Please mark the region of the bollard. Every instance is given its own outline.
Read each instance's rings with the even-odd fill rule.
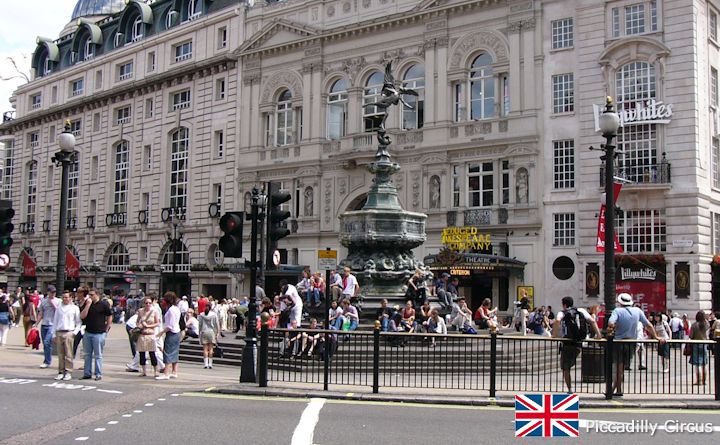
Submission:
[[[379,358],[380,334],[381,324],[379,320],[376,320],[373,338],[373,393],[377,394],[379,391]]]
[[[268,323],[270,316],[266,311],[261,314],[261,320],[260,343],[258,361],[258,379],[259,387],[267,387],[268,361],[268,333],[269,327]]]
[[[613,355],[614,331],[612,328],[608,328],[607,335],[607,339],[605,349],[605,381],[606,385],[605,392],[605,399],[608,400],[612,399],[613,383]]]
[[[715,400],[720,402],[720,328],[714,330],[716,344],[715,342],[714,361],[715,359],[714,366],[715,392]]]
[[[491,341],[490,346],[490,397],[496,397],[496,382],[497,360],[497,326],[492,326],[490,330]]]

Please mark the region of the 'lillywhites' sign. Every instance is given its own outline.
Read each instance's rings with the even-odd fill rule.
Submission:
[[[666,124],[670,123],[673,112],[673,104],[665,104],[661,101],[651,99],[644,102],[637,102],[635,108],[619,110],[618,113],[620,120],[620,126],[646,124]],[[605,108],[605,106],[593,105],[595,120],[595,130],[600,132],[599,119]]]

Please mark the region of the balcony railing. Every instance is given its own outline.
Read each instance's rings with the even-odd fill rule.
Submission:
[[[141,224],[148,224],[149,220],[149,211],[147,210],[142,210],[138,211],[138,223]]]
[[[189,273],[191,270],[191,265],[189,264],[176,264],[176,273]],[[173,265],[171,264],[164,264],[160,266],[163,273],[172,273]]]
[[[171,221],[174,217],[175,218],[181,221],[185,221],[186,217],[186,207],[169,207],[167,208],[163,208],[161,212],[161,221],[166,223]]]
[[[105,222],[106,222],[106,226],[110,227],[115,226],[122,226],[126,225],[127,221],[127,216],[126,212],[117,213],[107,214]]]
[[[129,268],[131,266],[127,265],[107,265],[105,270],[109,273],[122,273],[126,272]]]
[[[633,166],[624,165],[615,167],[615,177],[629,181],[629,184],[671,184],[671,166],[669,162],[665,161],[657,164],[649,164]],[[601,165],[600,174],[600,186],[605,187],[605,168]]]
[[[92,229],[96,228],[95,227],[95,217],[94,215],[92,216],[88,216],[86,219],[86,227]]]
[[[51,220],[47,219],[49,220],[43,220],[42,225],[42,231],[48,233],[50,232],[51,228]]]
[[[35,231],[35,223],[34,221],[32,222],[26,222],[22,223],[19,225],[19,229],[20,233],[34,233]]]
[[[76,230],[77,228],[77,218],[75,217],[68,217],[66,220],[66,228],[69,230]]]

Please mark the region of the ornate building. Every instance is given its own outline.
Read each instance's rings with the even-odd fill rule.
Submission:
[[[392,157],[403,167],[395,177],[405,209],[427,213],[427,243],[415,251],[438,271],[453,269],[474,307],[488,296],[505,311],[523,286],[534,286],[536,304],[558,304],[566,294],[594,303],[602,259],[595,249],[601,189],[599,156],[586,148],[603,142],[594,129],[594,107],[608,94],[617,97],[625,125],[619,135],[618,175],[628,182],[620,195],[618,228],[628,279],[639,265],[655,265],[657,284],[644,291],[629,279],[618,283],[673,308],[711,308],[711,255],[720,248],[720,149],[717,138],[717,5],[706,1],[376,0],[286,1],[249,6],[232,0],[132,0],[123,5],[81,1],[59,40],[40,39],[33,60],[34,78],[13,96],[18,118],[0,127],[6,145],[3,196],[13,199],[21,232],[14,248],[11,284],[23,279],[22,261],[35,260],[38,285],[53,279],[59,178],[51,161],[64,120],[69,118],[78,141],[79,161],[70,178],[69,244],[83,266],[80,279],[109,289],[124,285],[123,272],[134,270],[138,287],[156,291],[168,280],[172,259],[172,222],[181,222],[182,239],[176,261],[185,291],[233,294],[246,292],[247,280],[230,272],[217,248],[217,217],[221,211],[248,208],[251,187],[273,180],[290,192],[291,235],[281,241],[284,263],[317,266],[317,249],[338,248],[339,214],[363,206],[371,177],[365,166],[374,159],[379,110],[362,105],[375,101],[382,86],[384,65],[392,60],[395,77],[420,93],[410,109],[398,110],[388,118]],[[484,241],[469,262],[443,251],[443,229],[449,226],[473,228]],[[673,274],[686,270],[690,288],[678,291]]]

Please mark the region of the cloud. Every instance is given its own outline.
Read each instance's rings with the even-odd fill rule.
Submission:
[[[52,38],[57,38],[64,27],[70,20],[76,0],[36,0],[14,1],[4,0],[0,17],[0,76],[6,78],[18,74],[8,57],[16,61],[20,70],[29,75],[30,69],[31,56],[36,46],[36,37],[40,36]],[[22,78],[5,81],[0,81],[0,112],[12,110],[9,99],[15,89],[26,82]]]

